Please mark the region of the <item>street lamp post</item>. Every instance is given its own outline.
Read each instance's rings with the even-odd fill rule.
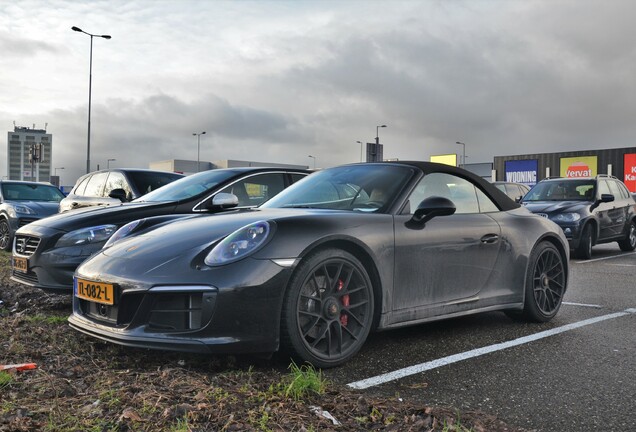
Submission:
[[[196,136],[197,136],[197,172],[201,171],[200,170],[200,136],[207,133],[204,131],[200,133],[194,133],[191,135]]]
[[[457,141],[456,144],[461,145],[462,145],[463,149],[462,158],[462,165],[461,163],[462,168],[465,168],[465,157],[466,159],[465,152],[465,143]]]
[[[380,126],[376,126],[376,144],[379,144],[379,128],[385,128],[388,126],[386,125],[378,125]]]
[[[313,159],[313,167],[315,171],[316,165],[316,157],[311,155],[308,155],[308,157]]]
[[[109,169],[109,163],[112,161],[116,161],[116,159],[112,158],[111,159],[107,159],[107,169]]]
[[[363,162],[363,143],[360,141],[355,141],[360,144],[360,162]]]
[[[87,154],[86,173],[90,173],[90,142],[91,116],[91,104],[92,82],[92,57],[93,37],[100,37],[106,39],[111,39],[111,35],[97,35],[86,32],[77,27],[73,26],[72,30],[86,34],[90,36],[90,50],[89,73],[89,90],[88,113],[88,121],[87,144]]]

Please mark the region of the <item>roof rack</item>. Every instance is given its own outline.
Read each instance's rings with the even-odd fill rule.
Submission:
[[[605,178],[618,179],[618,178],[612,175],[604,174],[598,174],[597,173],[596,178]]]

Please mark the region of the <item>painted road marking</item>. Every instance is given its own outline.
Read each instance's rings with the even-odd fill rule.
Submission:
[[[572,330],[604,321],[617,318],[636,313],[636,309],[628,309],[624,311],[601,316],[577,322],[520,338],[506,342],[496,344],[449,356],[401,369],[395,371],[347,384],[348,387],[356,389],[364,389],[400,379],[412,375],[480,356],[513,347],[525,344]]]
[[[562,302],[563,305],[577,306],[582,307],[587,307],[600,309],[604,307],[600,305],[589,304],[585,304],[570,302]]]
[[[630,253],[625,253],[617,255],[612,256],[593,259],[577,261],[574,261],[575,264],[584,264],[599,261],[606,260],[623,257],[635,254],[636,252],[628,252]]]

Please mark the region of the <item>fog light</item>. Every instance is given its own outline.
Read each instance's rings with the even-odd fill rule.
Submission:
[[[565,228],[564,231],[565,234],[567,235],[571,235],[571,229],[569,228]]]

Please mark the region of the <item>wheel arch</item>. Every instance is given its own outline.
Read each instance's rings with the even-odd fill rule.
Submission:
[[[564,245],[556,236],[552,235],[546,235],[538,240],[533,247],[533,251],[537,245],[543,241],[549,242],[554,246],[555,246],[559,253],[562,259],[567,270],[565,277],[566,281],[566,287],[569,280],[569,268],[568,245],[566,244]]]
[[[374,299],[374,316],[371,331],[374,331],[378,326],[382,309],[382,303],[383,299],[382,292],[382,284],[380,274],[375,261],[372,256],[371,252],[362,245],[352,239],[342,238],[332,238],[311,246],[304,250],[299,257],[301,260],[311,254],[327,249],[334,248],[343,250],[351,254],[359,260],[367,271],[372,284]],[[288,280],[292,280],[293,274],[298,270],[296,266],[292,275]]]
[[[590,218],[586,221],[585,221],[581,228],[581,232],[582,234],[584,230],[589,224],[592,228],[592,245],[596,245],[598,240],[599,232],[599,225],[598,221],[594,218]]]

